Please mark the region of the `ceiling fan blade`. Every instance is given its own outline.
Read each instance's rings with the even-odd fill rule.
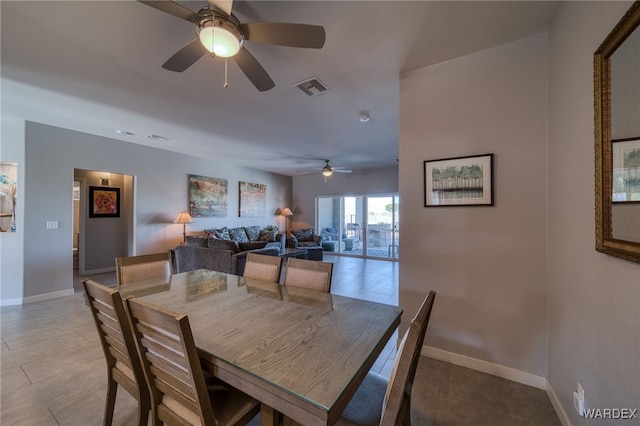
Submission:
[[[352,173],[352,170],[348,169],[340,169],[332,168],[332,171],[335,173]]]
[[[321,26],[302,24],[282,23],[250,23],[240,25],[248,41],[257,42],[284,46],[308,48],[323,48],[326,37],[324,28]]]
[[[246,48],[242,47],[239,51],[233,58],[242,71],[260,92],[269,90],[275,86],[275,84],[268,74],[255,58]]]
[[[192,65],[206,53],[207,51],[202,44],[199,39],[195,39],[177,52],[162,65],[162,67],[170,71],[179,72],[183,72]]]
[[[233,0],[208,0],[209,4],[219,9],[228,15],[231,15]]]
[[[137,0],[144,4],[152,7],[164,12],[185,20],[195,23],[197,18],[197,14],[183,6],[179,4],[172,1],[167,0],[161,1],[149,1]]]

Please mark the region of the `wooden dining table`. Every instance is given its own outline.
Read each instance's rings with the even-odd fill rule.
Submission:
[[[261,425],[277,424],[283,414],[286,423],[298,423],[302,425],[330,425],[335,423],[399,324],[402,311],[400,307],[304,289],[208,270],[198,270],[172,275],[168,282],[153,282],[119,288],[123,296],[139,297],[154,304],[188,315],[193,335],[204,369],[261,402]]]

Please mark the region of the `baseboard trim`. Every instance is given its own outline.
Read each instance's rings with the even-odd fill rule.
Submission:
[[[21,305],[23,301],[22,299],[0,299],[0,306],[8,306]]]
[[[421,354],[435,359],[489,374],[523,384],[546,390],[547,384],[547,378],[508,367],[481,360],[431,347],[423,345]]]
[[[550,382],[547,379],[546,384],[546,391],[549,398],[555,411],[559,418],[563,426],[573,426],[557,395]]]
[[[23,304],[37,302],[56,298],[75,294],[73,289],[69,289],[67,290],[63,290],[55,292],[26,297],[22,301]]]

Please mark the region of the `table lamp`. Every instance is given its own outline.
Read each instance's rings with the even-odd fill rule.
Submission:
[[[173,223],[176,224],[183,224],[183,240],[182,244],[186,244],[186,224],[189,223],[195,223],[191,216],[188,212],[181,212],[178,216],[174,221]]]

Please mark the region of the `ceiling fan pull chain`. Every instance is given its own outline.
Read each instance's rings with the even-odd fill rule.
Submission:
[[[228,62],[226,57],[225,60],[225,79],[223,87],[226,88],[228,87],[228,77],[227,66]]]

